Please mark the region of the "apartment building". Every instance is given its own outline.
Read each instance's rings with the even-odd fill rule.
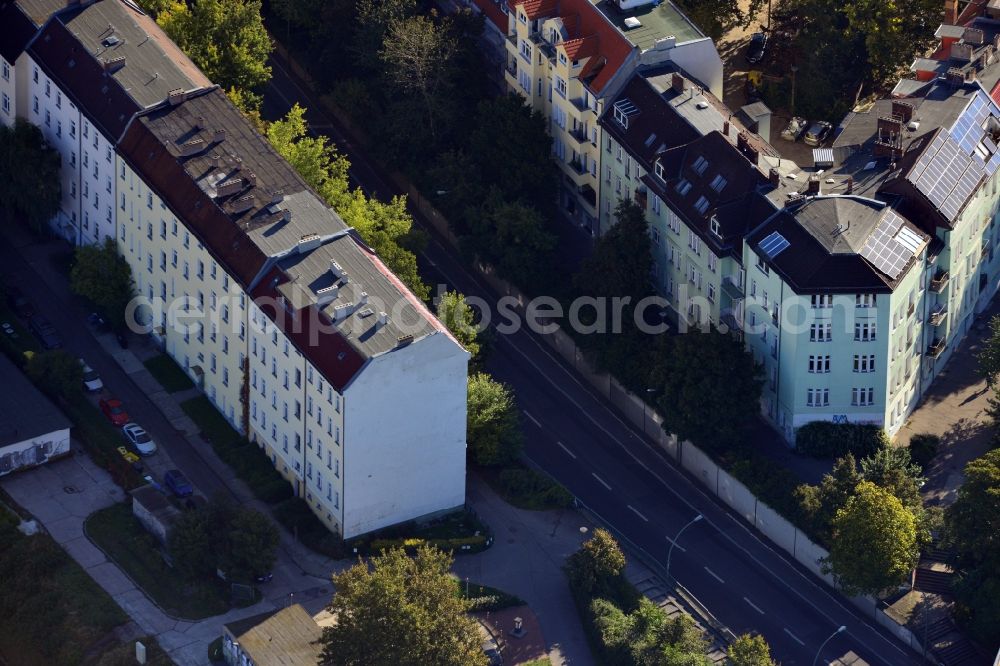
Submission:
[[[139,295],[145,299],[135,316],[185,370],[232,425],[258,445],[327,527],[349,538],[393,524],[449,511],[464,504],[467,351],[363,242],[307,185],[230,103],[135,6],[119,0],[70,5],[37,28],[24,17],[31,0],[22,0],[14,8],[37,29],[16,57],[15,98],[32,101],[16,108],[43,130],[63,157],[68,201],[55,226],[69,241],[82,244],[113,237],[132,269]]]
[[[653,66],[678,59],[691,64],[721,91],[722,67],[712,41],[704,36],[670,3],[649,4],[624,11],[606,0],[595,4],[588,0],[533,0],[509,3],[507,38],[506,80],[510,91],[523,95],[527,103],[546,117],[553,140],[553,153],[561,171],[560,203],[567,216],[597,236],[601,231],[600,206],[602,129],[597,121],[605,111],[605,101],[627,82],[635,68]],[[480,6],[491,4],[491,0],[477,0]]]
[[[788,181],[769,173],[779,162],[772,147],[744,127],[719,100],[670,66],[637,72],[621,90],[599,122],[604,134],[601,197],[601,230],[609,229],[615,222],[614,213],[620,199],[632,199],[644,208],[650,227],[656,288],[676,314],[676,319],[689,324],[708,323],[736,329],[743,284],[742,248],[743,236],[782,205]]]
[[[39,21],[45,11],[54,12],[15,60],[14,78],[21,83],[15,96],[17,112],[41,129],[47,141],[63,156],[61,208],[50,227],[73,244],[100,242],[115,235],[114,146],[134,114],[162,101],[170,90],[201,88],[211,83],[156,25],[154,21],[130,3],[101,1],[90,3],[65,3],[57,10],[53,2],[10,3],[8,11],[33,7]]]

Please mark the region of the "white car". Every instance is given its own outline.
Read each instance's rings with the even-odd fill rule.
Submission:
[[[140,455],[147,456],[153,455],[157,450],[156,444],[149,435],[142,427],[135,423],[128,423],[123,426],[122,431],[129,443]]]
[[[89,367],[89,366],[81,357],[80,362],[82,367],[84,388],[88,391],[92,392],[96,392],[103,389],[103,383],[96,371]]]

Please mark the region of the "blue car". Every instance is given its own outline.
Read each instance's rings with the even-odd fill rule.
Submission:
[[[180,470],[168,470],[164,475],[164,484],[176,497],[187,497],[193,495],[193,488],[187,479]]]

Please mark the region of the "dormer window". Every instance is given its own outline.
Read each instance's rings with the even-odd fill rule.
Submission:
[[[703,156],[699,156],[692,165],[692,169],[699,175],[703,175],[709,164],[708,160]]]
[[[717,218],[713,216],[710,222],[710,226],[712,233],[721,238],[722,237],[721,230],[721,226]]]
[[[688,180],[686,178],[682,178],[675,187],[675,191],[681,195],[681,196],[685,196],[689,192],[692,187],[692,183]]]
[[[665,181],[663,164],[661,162],[657,161],[654,166],[654,170],[655,174],[661,181]]]
[[[613,111],[615,120],[624,128],[628,129],[628,119],[629,117],[638,113],[638,109],[627,99],[622,99],[614,103]]]
[[[709,207],[709,202],[706,197],[700,196],[695,204],[695,208],[700,214],[704,215],[707,211]]]
[[[709,185],[717,193],[721,193],[727,183],[727,179],[720,174],[717,174]]]
[[[566,65],[567,63],[567,58],[565,54],[565,53],[560,52],[558,58],[560,65]]]
[[[519,21],[523,24],[527,24],[527,18],[525,14],[523,13],[519,13],[518,16]]]

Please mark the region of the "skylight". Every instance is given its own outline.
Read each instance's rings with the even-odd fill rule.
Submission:
[[[710,186],[716,193],[720,193],[725,187],[728,181],[721,174],[717,174],[711,182]]]
[[[696,202],[695,207],[701,214],[705,214],[709,206],[709,200],[704,196],[700,196]]]
[[[703,156],[699,156],[692,165],[693,170],[699,175],[703,174],[707,168],[709,164],[708,160]]]

